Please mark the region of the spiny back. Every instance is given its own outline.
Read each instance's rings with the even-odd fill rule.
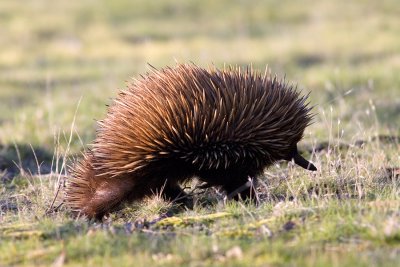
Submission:
[[[151,163],[166,159],[186,162],[198,170],[207,169],[227,169],[246,160],[254,160],[257,167],[265,167],[273,162],[286,156],[302,137],[304,130],[311,122],[310,108],[306,102],[306,96],[301,96],[297,90],[267,73],[262,74],[249,68],[244,70],[232,67],[222,70],[213,68],[208,70],[192,65],[185,65],[159,70],[154,69],[147,75],[129,85],[127,89],[121,92],[110,108],[106,118],[100,122],[96,140],[93,146],[93,154],[96,159],[93,163],[94,168],[105,175],[116,176],[145,169]]]

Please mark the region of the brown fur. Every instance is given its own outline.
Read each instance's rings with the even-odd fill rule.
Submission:
[[[75,166],[66,193],[67,202],[72,209],[91,217],[100,216],[112,210],[125,200],[129,201],[140,199],[162,189],[166,199],[173,199],[184,195],[178,184],[195,176],[212,186],[221,186],[228,194],[234,193],[250,179],[262,173],[263,169],[279,159],[293,160],[304,168],[315,170],[314,166],[297,154],[297,143],[301,140],[305,128],[310,124],[311,118],[306,96],[300,96],[299,92],[287,84],[268,74],[263,75],[251,69],[230,68],[222,70],[214,69],[206,70],[194,65],[178,65],[177,67],[155,70],[133,83],[129,84],[127,89],[121,92],[109,109],[106,118],[100,122],[96,138],[91,151],[87,152],[83,160]],[[241,193],[242,198],[254,194],[253,189],[247,187]]]

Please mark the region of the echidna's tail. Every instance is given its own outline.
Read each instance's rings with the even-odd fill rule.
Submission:
[[[89,150],[80,161],[75,163],[71,171],[71,176],[67,181],[65,196],[65,200],[67,205],[71,210],[79,215],[83,215],[92,218],[100,218],[117,207],[124,201],[133,186],[133,180],[119,177],[112,178],[97,174],[95,169],[93,167],[93,154]]]

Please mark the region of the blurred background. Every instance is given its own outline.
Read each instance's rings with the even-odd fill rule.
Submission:
[[[77,1],[10,1],[0,1],[0,155],[4,156],[16,146],[29,148],[29,144],[52,156],[56,143],[66,144],[73,127],[71,150],[75,154],[95,136],[95,119],[104,118],[106,106],[128,80],[148,71],[148,62],[158,68],[179,63],[193,62],[204,67],[213,64],[221,68],[225,64],[245,66],[249,64],[262,71],[268,65],[272,72],[298,85],[305,93],[311,92],[311,104],[315,105],[316,121],[306,132],[305,143],[335,137],[347,140],[363,139],[366,133],[398,134],[400,118],[400,2],[396,0],[366,0],[354,1],[342,0],[298,1],[280,0],[258,1],[239,0],[165,1],[134,0],[104,1],[87,0]]]

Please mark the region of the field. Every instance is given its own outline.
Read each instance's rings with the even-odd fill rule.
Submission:
[[[400,3],[396,0],[322,1],[298,1],[280,0],[258,1],[171,1],[102,1],[15,1],[7,0],[0,3],[0,266],[400,266],[400,41]],[[139,203],[134,203],[111,215],[101,223],[73,217],[62,201],[64,180],[68,178],[66,167],[95,137],[96,120],[105,117],[106,107],[129,80],[149,71],[148,63],[158,68],[192,61],[199,66],[251,65],[263,71],[267,65],[271,71],[297,85],[305,94],[309,92],[315,115],[314,123],[307,128],[300,146],[303,155],[315,163],[319,171],[311,173],[293,165],[280,162],[265,171],[259,186],[260,204],[224,201],[224,195],[217,191],[196,189],[196,183],[187,185],[197,199],[193,210],[179,209],[156,196]]]

